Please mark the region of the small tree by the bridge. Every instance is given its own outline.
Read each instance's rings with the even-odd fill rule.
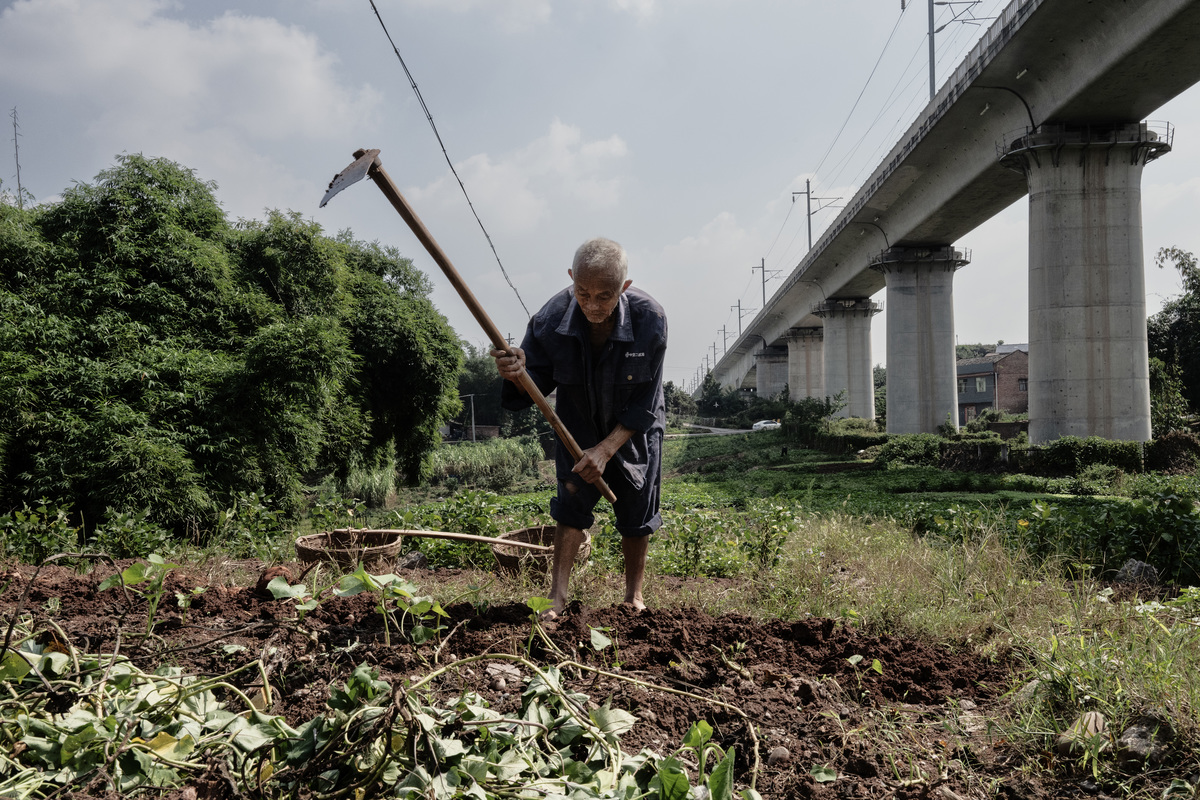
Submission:
[[[725,418],[729,417],[745,409],[747,404],[737,389],[726,389],[721,386],[710,371],[705,376],[702,384],[700,397],[697,404],[700,415]]]
[[[1182,278],[1183,293],[1165,303],[1162,310],[1148,319],[1149,356],[1160,360],[1167,371],[1177,370],[1183,397],[1191,409],[1200,407],[1200,266],[1192,253],[1172,247],[1159,249],[1155,259],[1156,264],[1160,269],[1172,264]]]

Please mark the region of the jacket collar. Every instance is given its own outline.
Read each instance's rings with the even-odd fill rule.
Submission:
[[[555,332],[565,336],[577,336],[586,340],[588,332],[586,319],[580,309],[574,295],[569,293],[570,299],[565,312]],[[633,342],[634,336],[628,298],[628,289],[620,295],[616,309],[617,321],[610,338],[611,341]]]

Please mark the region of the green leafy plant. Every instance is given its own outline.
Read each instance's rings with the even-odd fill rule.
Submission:
[[[751,561],[761,569],[771,569],[777,565],[788,537],[797,522],[795,512],[789,507],[777,501],[765,501],[753,505],[747,516],[747,530],[744,546],[749,552]]]
[[[733,800],[733,788],[735,752],[733,747],[724,750],[712,741],[713,729],[706,721],[699,720],[690,727],[679,750],[657,765],[655,777],[650,783],[650,789],[658,791],[661,798],[682,799],[695,796],[683,764],[677,756],[684,751],[691,751],[697,763],[697,786],[703,787],[707,797],[713,800]],[[741,796],[746,800],[759,800],[759,793],[753,789],[742,791]],[[709,773],[707,767],[710,759],[714,759],[718,762]]]
[[[186,621],[188,611],[195,600],[208,589],[201,585],[200,587],[193,587],[189,592],[176,592],[175,594],[177,605],[182,611],[184,621]]]
[[[180,565],[167,562],[157,553],[151,553],[144,562],[137,562],[121,572],[107,578],[99,584],[96,591],[101,592],[117,586],[123,586],[146,600],[148,608],[145,637],[151,636],[157,622],[156,615],[164,590],[164,584],[168,573]],[[143,588],[139,588],[143,584],[148,584]]]
[[[95,529],[90,540],[92,547],[115,558],[145,558],[149,554],[158,551],[167,545],[170,537],[169,532],[152,519],[152,510],[148,507],[138,511],[123,511],[112,508],[108,509],[103,522]]]
[[[608,636],[614,631],[609,627],[598,628],[589,626],[589,641],[590,645],[595,652],[599,654],[603,654],[605,650],[611,647],[613,651],[613,656],[609,666],[612,668],[619,668],[621,665],[619,647],[615,638]]]
[[[439,637],[445,626],[440,621],[448,616],[440,605],[430,596],[415,596],[418,587],[391,574],[375,575],[366,572],[361,564],[354,572],[343,577],[334,593],[338,596],[352,596],[366,592],[374,594],[377,602],[376,609],[380,614],[384,625],[385,645],[390,646],[392,624],[402,631],[404,619],[412,619],[408,635],[414,644],[420,644]],[[402,608],[402,619],[398,623],[392,618],[397,607]]]
[[[314,610],[320,605],[319,592],[310,593],[307,585],[303,583],[289,584],[287,578],[281,575],[273,578],[266,587],[274,599],[292,599],[299,600],[295,607],[297,612],[298,619],[302,620],[307,612]]]
[[[883,676],[883,667],[880,659],[873,659],[866,670],[861,670],[860,665],[866,659],[860,654],[855,654],[850,656],[845,660],[853,667],[858,691],[865,697],[867,694],[863,687],[864,671],[871,671]]]
[[[43,499],[37,506],[32,508],[26,504],[22,504],[22,508],[0,515],[0,543],[4,555],[28,563],[40,563],[50,556],[73,548],[79,541],[79,529],[71,523],[69,509],[58,507]]]

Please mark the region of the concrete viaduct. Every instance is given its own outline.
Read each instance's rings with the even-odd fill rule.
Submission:
[[[953,305],[953,273],[971,259],[957,240],[1023,196],[1029,194],[1029,408],[1031,441],[1042,442],[1069,435],[1145,441],[1151,437],[1140,187],[1142,167],[1170,151],[1173,131],[1167,123],[1145,123],[1144,118],[1200,79],[1200,3],[1195,0],[1013,0],[828,229],[715,366],[712,374],[724,386],[735,387],[752,378],[759,395],[772,396],[788,387],[791,397],[845,395],[847,416],[874,418],[870,325],[880,306],[870,298],[883,288],[887,305],[887,428],[890,433],[930,432],[957,415]]]

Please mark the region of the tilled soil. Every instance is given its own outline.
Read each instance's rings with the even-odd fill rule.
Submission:
[[[639,720],[621,740],[625,753],[647,748],[664,755],[676,750],[694,721],[709,721],[721,746],[736,746],[738,776],[757,770],[757,789],[767,798],[904,798],[1057,797],[1060,790],[1034,781],[1014,766],[987,720],[995,718],[1014,680],[1010,666],[896,637],[872,636],[823,618],[761,624],[739,615],[715,617],[690,609],[586,608],[574,603],[563,618],[544,625],[553,648],[531,633],[530,610],[523,605],[452,605],[442,640],[413,647],[392,629],[392,646],[385,646],[383,622],[370,596],[330,597],[298,621],[294,601],[272,599],[252,586],[210,586],[195,598],[185,618],[174,604],[174,593],[200,585],[185,569],[170,573],[155,638],[131,645],[146,625],[146,602],[115,590],[95,591],[113,567],[101,565],[86,575],[52,565],[39,571],[23,566],[9,573],[0,601],[5,628],[15,610],[51,616],[80,652],[111,653],[117,648],[145,670],[167,662],[191,674],[220,674],[266,653],[275,702],[270,711],[297,725],[324,711],[330,685],[340,684],[358,664],[370,663],[389,684],[429,673],[434,666],[482,654],[526,654],[545,665],[572,659],[601,671],[564,670],[571,689],[635,714]],[[483,696],[498,712],[515,712],[520,706],[520,683],[502,684],[476,664],[450,674],[437,689],[450,699],[468,688]],[[193,799],[229,797],[228,784],[205,780],[176,795]],[[591,644],[591,629],[601,630],[615,645],[597,652]],[[405,576],[418,585],[436,580],[436,574],[417,571]],[[837,780],[817,781],[814,768],[835,769]],[[246,649],[230,656],[224,645],[243,645]]]

